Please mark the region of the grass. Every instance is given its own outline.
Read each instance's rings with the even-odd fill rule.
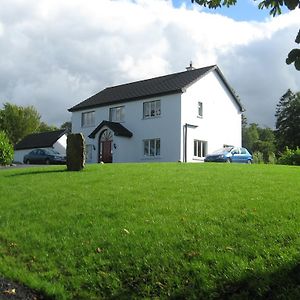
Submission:
[[[81,172],[66,172],[64,166],[58,166],[0,171],[0,274],[24,283],[40,291],[51,299],[131,299],[149,298],[192,299],[300,299],[300,266],[299,261],[300,239],[300,167],[261,165],[153,163],[149,164],[117,164],[89,165]]]

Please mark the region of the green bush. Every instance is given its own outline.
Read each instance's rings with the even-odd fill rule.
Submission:
[[[10,142],[5,132],[4,131],[0,131],[0,165],[9,165],[12,163],[14,154],[13,147]]]
[[[253,162],[257,164],[263,164],[264,162],[263,153],[262,153],[258,151],[257,151],[253,153]]]
[[[276,164],[277,161],[276,156],[272,151],[270,154],[269,152],[268,163],[271,164]]]
[[[299,165],[300,167],[300,148],[296,147],[298,148],[295,150],[289,149],[287,146],[286,149],[283,153],[279,158],[278,160],[278,164],[287,165]]]

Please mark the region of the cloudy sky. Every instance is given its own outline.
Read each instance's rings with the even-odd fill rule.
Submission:
[[[293,42],[299,29],[300,10],[285,13],[275,18],[270,17],[267,11],[259,11],[252,0],[240,0],[238,7],[212,11],[190,4],[189,0],[37,0],[0,0],[0,103],[9,102],[24,106],[29,105],[35,106],[46,123],[59,126],[71,117],[67,109],[106,87],[127,82],[183,71],[192,59],[194,67],[218,64],[226,78],[239,95],[246,110],[246,115],[249,121],[258,123],[262,126],[273,127],[276,104],[283,93],[289,88],[295,91],[300,91],[300,72],[285,64],[285,59],[288,52],[298,45]]]

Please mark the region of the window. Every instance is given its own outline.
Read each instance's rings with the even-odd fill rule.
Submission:
[[[207,142],[205,141],[198,140],[194,140],[194,156],[197,157],[205,157],[207,152]]]
[[[82,127],[90,127],[95,125],[95,112],[93,111],[89,111],[91,112],[86,112],[82,113],[81,123]]]
[[[198,102],[198,117],[203,117],[203,103],[202,102]]]
[[[156,117],[161,115],[161,101],[159,100],[157,100],[155,101],[144,102],[143,105],[143,118],[147,118]]]
[[[151,157],[160,156],[160,139],[148,139],[143,141],[144,143],[144,156],[149,156]]]
[[[124,122],[125,120],[125,111],[124,106],[118,106],[120,107],[116,107],[110,108],[109,115],[109,120],[113,122]]]

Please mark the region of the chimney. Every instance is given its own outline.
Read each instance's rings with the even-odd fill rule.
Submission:
[[[190,63],[188,67],[186,67],[186,70],[189,71],[196,69],[192,66],[192,61],[190,61]]]

